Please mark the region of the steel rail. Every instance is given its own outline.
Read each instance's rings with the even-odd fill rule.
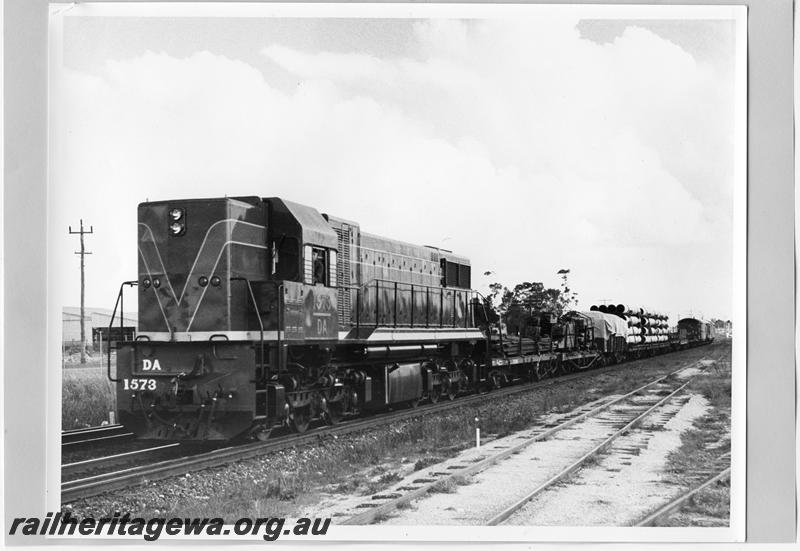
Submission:
[[[120,424],[109,424],[107,425],[100,425],[82,428],[70,429],[62,430],[62,435],[80,435],[89,433],[105,431],[117,429],[121,428],[123,426]]]
[[[121,459],[128,459],[134,456],[172,448],[182,445],[177,442],[168,444],[162,445],[106,456],[78,461],[61,465],[61,473],[62,477],[74,474],[83,470],[88,466],[95,466],[102,465],[106,463],[113,463],[117,462]]]
[[[561,431],[610,407],[615,404],[643,391],[684,370],[696,367],[700,362],[696,362],[660,377],[626,394],[604,403],[592,409],[562,423],[532,436],[523,442],[474,464],[464,469],[456,470],[449,474],[379,506],[349,518],[341,523],[347,525],[363,525],[371,523],[376,517],[384,515],[392,511],[401,505],[423,496],[443,481],[453,479],[458,476],[470,476],[482,471],[503,459],[519,452],[525,448],[538,441],[544,440]]]
[[[95,441],[124,437],[130,437],[134,435],[123,426],[118,423],[113,425],[106,425],[81,429],[74,429],[62,431],[61,436],[61,443],[62,447],[72,445],[83,444]]]
[[[577,470],[585,463],[603,451],[615,440],[628,432],[647,417],[655,410],[670,400],[692,382],[695,377],[691,377],[690,379],[633,419],[623,427],[608,437],[604,441],[554,476],[496,515],[489,520],[488,525],[493,526],[502,523],[535,497],[553,485],[557,483]]]
[[[586,377],[635,368],[635,361],[606,366],[598,369],[581,371],[537,382],[504,388],[486,393],[466,396],[453,401],[428,404],[413,409],[398,411],[375,418],[358,419],[333,426],[314,430],[301,435],[289,435],[265,441],[220,449],[196,455],[126,469],[61,483],[61,502],[65,503],[111,491],[141,484],[146,481],[153,481],[220,466],[297,446],[301,446],[317,442],[325,437],[361,431],[386,425],[403,420],[470,406],[491,399],[563,385]],[[687,368],[684,366],[676,372]]]
[[[711,485],[729,478],[731,473],[731,468],[728,467],[703,483],[690,491],[677,497],[661,507],[649,515],[637,522],[634,526],[638,527],[653,526],[657,520],[666,516],[695,495]]]

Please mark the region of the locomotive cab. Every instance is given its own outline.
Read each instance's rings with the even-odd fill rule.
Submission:
[[[269,213],[270,229],[271,278],[275,280],[290,281],[317,286],[336,287],[336,264],[338,242],[336,234],[327,222],[315,209],[276,198],[265,199],[265,204]]]
[[[269,242],[271,274],[269,278],[272,284],[262,287],[260,294],[262,302],[265,298],[271,303],[278,302],[283,304],[280,321],[277,315],[272,317],[269,323],[277,330],[284,330],[286,340],[298,342],[315,341],[334,341],[338,339],[337,292],[337,266],[338,244],[337,235],[324,218],[315,209],[280,199],[265,199],[269,220]],[[282,294],[276,302],[277,293]]]

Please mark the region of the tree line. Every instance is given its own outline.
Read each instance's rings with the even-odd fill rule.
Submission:
[[[558,271],[562,279],[559,288],[546,288],[542,282],[522,282],[510,288],[496,282],[489,285],[490,292],[486,299],[487,304],[505,325],[509,334],[516,334],[535,313],[550,313],[558,317],[577,306],[577,293],[570,289],[567,277],[569,270],[562,270]],[[491,275],[491,271],[484,274]]]

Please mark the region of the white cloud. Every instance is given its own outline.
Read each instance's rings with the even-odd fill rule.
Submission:
[[[338,54],[325,52],[309,55],[280,45],[274,44],[263,49],[262,54],[290,72],[303,78],[323,78],[334,79],[340,82],[349,82],[364,79],[377,80],[385,84],[389,84],[397,79],[397,72],[374,56],[357,53]]]
[[[544,279],[568,262],[577,267],[597,248],[620,247],[617,261],[626,262],[625,247],[665,247],[675,251],[708,243],[730,243],[724,219],[730,210],[711,204],[708,191],[693,184],[710,174],[718,185],[732,158],[724,148],[732,114],[727,87],[678,47],[641,28],[630,28],[612,44],[600,45],[579,39],[574,20],[502,21],[432,21],[415,24],[413,57],[385,59],[362,53],[302,52],[277,43],[259,48],[264,57],[291,75],[298,84],[290,93],[267,81],[259,70],[245,63],[204,52],[181,59],[149,52],[139,58],[108,62],[96,76],[63,70],[56,139],[58,144],[55,200],[77,207],[76,188],[91,197],[112,185],[128,211],[112,215],[132,243],[134,201],[170,197],[237,195],[281,195],[360,222],[366,230],[410,241],[452,247],[472,256],[478,272],[491,268],[504,281]],[[135,272],[135,258],[123,258],[116,252],[119,281]],[[614,284],[612,272],[603,278],[585,282],[585,296]],[[107,213],[97,210],[92,217],[110,221]],[[660,270],[652,278],[674,279]],[[712,103],[698,107],[698,98]]]

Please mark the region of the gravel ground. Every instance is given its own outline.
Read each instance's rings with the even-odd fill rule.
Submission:
[[[398,515],[386,520],[384,524],[409,525],[484,525],[493,516],[540,484],[557,474],[562,467],[576,460],[593,446],[598,444],[614,430],[592,418],[578,427],[565,429],[549,440],[537,442],[517,454],[513,455],[473,477],[468,485],[458,487],[454,493],[437,493],[415,503],[412,509],[400,511]],[[515,434],[494,444],[509,446],[520,441]],[[499,451],[490,445],[486,451]],[[465,458],[460,463],[467,463],[469,459]]]
[[[473,477],[470,484],[458,487],[454,493],[435,494],[418,501],[413,506],[385,520],[385,524],[410,525],[484,525],[491,518],[575,461],[617,430],[618,426],[609,424],[608,416],[588,419],[559,432],[548,440],[537,442]],[[562,488],[572,488],[572,494],[565,498],[557,507],[545,508],[552,520],[542,523],[534,516],[529,519],[522,514],[514,524],[533,525],[577,525],[589,522],[581,505],[586,489],[583,485],[573,486],[571,481],[568,486],[560,486],[552,492],[560,493]],[[519,433],[495,442],[488,449],[512,445],[526,434]],[[682,409],[671,402],[655,411],[654,415],[670,416]],[[670,441],[673,447],[658,448],[663,456],[680,443],[679,430],[677,440]],[[601,479],[595,482],[599,492],[604,492],[602,485],[609,482],[607,472],[605,481]],[[597,511],[597,523],[601,523],[607,512]],[[609,517],[608,525],[619,525],[614,517]],[[470,458],[465,456],[458,463],[468,463]],[[626,498],[621,491],[622,507]],[[627,499],[638,494],[632,493]]]
[[[482,438],[481,448],[471,447],[462,451],[455,456],[422,469],[416,469],[414,464],[406,464],[399,480],[381,491],[371,495],[361,496],[329,494],[323,495],[321,501],[314,505],[314,509],[303,512],[309,515],[332,516],[335,524],[337,518],[346,518],[364,512],[364,504],[379,503],[374,497],[402,493],[404,488],[420,485],[421,480],[433,481],[438,477],[437,473],[445,473],[458,466],[463,467],[479,461],[498,451],[519,444],[521,439],[529,435],[531,431],[525,431],[500,438]],[[537,426],[548,424],[554,425],[564,421],[568,414],[551,414],[541,416]],[[433,501],[432,509],[436,507],[437,496],[444,500],[453,499],[445,494],[434,494],[426,497],[425,501]],[[479,496],[478,502],[473,506],[479,509],[485,504],[486,496]],[[519,456],[513,456],[502,463],[504,470],[510,467],[509,461]],[[440,524],[436,522],[419,522],[413,521],[408,524]],[[505,473],[510,477],[519,476],[518,472],[509,471]],[[601,401],[599,400],[585,407],[589,409]],[[394,519],[390,519],[385,522],[395,524]],[[524,462],[523,467],[528,469],[528,464]],[[403,513],[411,514],[411,510]],[[461,488],[466,491],[469,487]]]
[[[680,446],[682,434],[708,410],[707,401],[698,394],[677,403],[670,403],[659,412],[661,419],[670,418],[661,430],[652,430],[654,423],[649,423],[620,438],[613,447],[599,462],[583,469],[566,484],[548,490],[523,508],[507,521],[509,525],[562,526],[625,526],[633,523],[680,492],[681,488],[663,481],[662,476],[670,452]]]

